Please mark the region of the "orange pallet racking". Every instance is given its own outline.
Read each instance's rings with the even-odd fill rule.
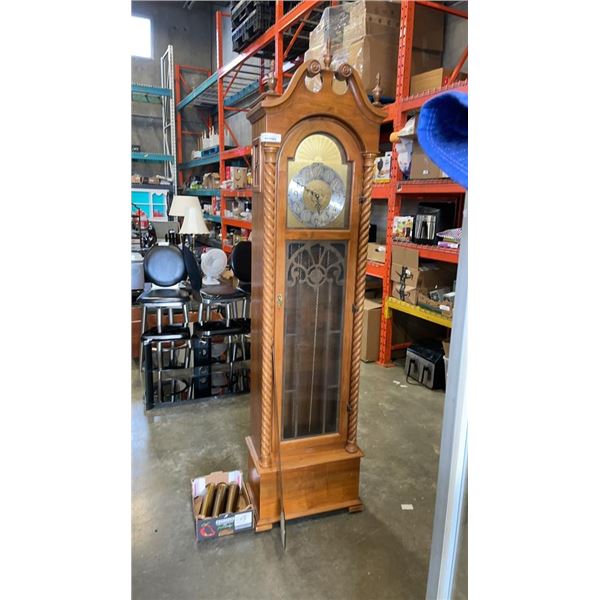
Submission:
[[[420,318],[426,318],[418,310],[411,310],[402,303],[391,298],[392,231],[394,217],[400,215],[402,199],[406,197],[431,197],[437,195],[456,198],[458,214],[462,215],[465,189],[449,180],[422,180],[416,181],[404,180],[398,166],[396,152],[394,147],[392,158],[391,182],[382,193],[387,193],[388,208],[386,228],[386,254],[383,266],[371,267],[371,274],[383,277],[383,288],[384,308],[382,315],[378,364],[385,366],[392,366],[391,357],[393,350],[405,347],[410,344],[400,344],[395,347],[392,343],[392,315],[391,310],[396,309]],[[448,90],[468,91],[468,81],[456,81],[458,75],[467,58],[467,47],[463,52],[458,63],[450,75],[448,85],[436,90],[409,96],[413,38],[415,15],[415,5],[419,4],[463,18],[468,18],[468,14],[436,2],[402,0],[401,4],[396,101],[386,107],[388,114],[387,122],[392,122],[394,131],[400,130],[406,123],[410,111],[414,112],[433,96]],[[411,244],[399,244],[418,249],[420,257],[454,263],[458,263],[458,251],[443,249],[433,246],[426,246]],[[437,322],[450,328],[450,323],[442,320]]]
[[[250,168],[251,146],[241,146],[227,122],[228,116],[247,111],[249,107],[265,89],[271,72],[274,79],[274,92],[282,95],[287,80],[291,78],[293,70],[301,63],[301,58],[285,62],[287,57],[303,28],[312,10],[323,2],[316,0],[306,0],[299,2],[286,13],[283,0],[277,0],[275,8],[275,23],[231,61],[224,65],[223,50],[223,19],[232,17],[229,12],[216,11],[217,70],[213,72],[188,66],[176,65],[176,121],[179,187],[183,187],[183,172],[212,164],[217,164],[221,181],[225,180],[226,163],[233,160],[242,161]],[[182,127],[182,111],[189,106],[200,108],[205,112],[203,119],[207,128],[215,126],[219,136],[218,151],[205,157],[185,162],[182,157],[182,135],[201,135],[202,132],[185,131]],[[232,246],[227,242],[228,230],[232,228],[252,229],[251,221],[226,216],[226,198],[245,198],[250,202],[252,194],[249,188],[232,190],[223,189],[190,191],[185,193],[210,197],[214,207],[217,198],[221,198],[220,215],[210,219],[221,223],[222,247],[225,252],[231,252]],[[199,85],[192,89],[186,84],[184,74],[187,70],[205,75],[206,79]],[[269,44],[274,44],[274,57],[271,68],[266,66],[271,60],[255,57]],[[234,148],[225,148],[225,133],[227,129],[234,143]],[[292,35],[290,42],[284,48],[284,34]],[[188,87],[186,95],[182,97],[181,86]]]

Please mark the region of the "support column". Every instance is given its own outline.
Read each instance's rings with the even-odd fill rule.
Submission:
[[[363,155],[363,182],[360,212],[355,293],[353,308],[353,325],[350,379],[350,390],[348,406],[349,418],[346,451],[352,453],[357,451],[357,429],[359,388],[361,343],[363,328],[363,315],[369,231],[371,212],[371,200],[376,153],[366,152]]]
[[[275,203],[276,156],[279,149],[279,144],[263,144],[263,192],[262,196],[264,220],[263,231],[263,302],[262,325],[262,350],[261,425],[260,462],[263,467],[271,467],[273,415],[273,401],[277,401],[273,396],[273,363],[272,354],[274,342],[274,307],[275,285]]]

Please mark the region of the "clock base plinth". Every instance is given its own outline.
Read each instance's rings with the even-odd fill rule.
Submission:
[[[343,509],[353,512],[362,511],[363,505],[359,497],[360,460],[363,455],[361,450],[351,454],[342,447],[325,449],[292,457],[282,456],[282,469],[285,516],[287,520]],[[257,532],[269,530],[273,523],[279,523],[280,508],[276,465],[266,468],[261,466],[251,437],[247,437],[246,442],[248,449],[248,476],[247,485],[255,510]]]
[[[360,512],[364,510],[364,505],[361,503],[348,507],[348,512],[352,513],[356,512]]]

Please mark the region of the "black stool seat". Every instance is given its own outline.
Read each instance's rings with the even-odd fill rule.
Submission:
[[[223,285],[205,286],[200,291],[201,297],[213,301],[225,300],[242,299],[247,296],[247,293],[242,290],[227,284],[221,284]]]
[[[193,337],[209,337],[229,335],[233,335],[246,334],[250,333],[250,319],[244,318],[221,320],[214,320],[201,323],[194,323],[193,332]]]
[[[187,326],[168,325],[161,328],[163,329],[159,332],[157,327],[150,328],[141,335],[142,341],[147,342],[158,341],[158,342],[186,340],[190,339],[190,332]]]
[[[188,301],[190,297],[189,291],[180,288],[176,289],[172,288],[162,288],[160,289],[152,289],[145,292],[138,297],[138,302],[144,304],[149,304],[169,302],[179,302],[184,303]]]

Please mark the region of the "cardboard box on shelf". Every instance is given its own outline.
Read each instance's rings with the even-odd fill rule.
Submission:
[[[373,243],[368,243],[368,251],[367,260],[383,263],[385,260],[386,246],[381,244]]]
[[[416,305],[418,296],[418,288],[414,286],[407,285],[403,282],[392,281],[392,297],[399,299],[410,304]]]
[[[334,70],[340,63],[348,63],[356,69],[361,77],[365,90],[369,95],[375,86],[377,73],[380,73],[380,83],[383,97],[395,97],[400,16],[400,4],[393,2],[368,2],[363,0],[345,3],[326,8],[318,25],[309,35],[309,48],[303,57],[305,61],[316,59],[322,60],[328,42],[331,42],[332,64]],[[308,85],[316,85],[316,81],[311,80]]]
[[[430,298],[429,295],[420,290],[417,299],[417,306],[437,313],[448,318],[452,318],[454,302],[446,300],[437,301]]]
[[[412,242],[412,233],[414,220],[414,216],[396,216],[393,221],[392,234],[393,241],[406,242]]]
[[[427,155],[419,144],[415,142],[413,144],[410,168],[410,179],[422,180],[423,179],[433,179],[446,178],[449,176],[441,170]]]
[[[392,245],[392,256],[391,277],[392,283],[392,296],[413,304],[417,304],[419,292],[427,292],[436,288],[440,288],[451,285],[455,277],[455,269],[453,265],[437,261],[420,261],[418,250],[396,245]]]
[[[411,76],[410,91],[410,95],[437,89],[447,84],[450,76],[452,73],[452,69],[451,69],[441,67]],[[463,73],[458,73],[457,81],[467,79],[467,74]]]
[[[363,330],[361,345],[361,360],[365,362],[371,362],[377,360],[379,352],[380,329],[382,305],[381,301],[364,299]]]
[[[240,167],[230,166],[230,178],[233,182],[233,188],[238,189],[247,188],[247,175],[248,169],[245,167]]]
[[[391,174],[391,163],[392,155],[391,151],[385,153],[385,155],[376,158],[374,164],[374,172],[373,183],[386,183],[390,182]]]
[[[252,530],[254,525],[253,514],[253,507],[244,481],[242,472],[238,470],[228,472],[218,471],[192,480],[192,504],[195,529],[195,537],[198,542]],[[222,482],[228,484],[234,482],[240,487],[237,505],[235,512],[223,513],[219,516],[202,518],[200,514],[201,503],[206,491],[206,486],[211,483],[215,485]]]
[[[445,16],[443,12],[429,7],[419,5],[415,5],[414,23],[413,30],[413,48],[432,51],[443,52],[444,48],[444,36]]]
[[[439,51],[435,51],[413,48],[411,62],[411,76],[430,71],[443,66],[443,52]]]

